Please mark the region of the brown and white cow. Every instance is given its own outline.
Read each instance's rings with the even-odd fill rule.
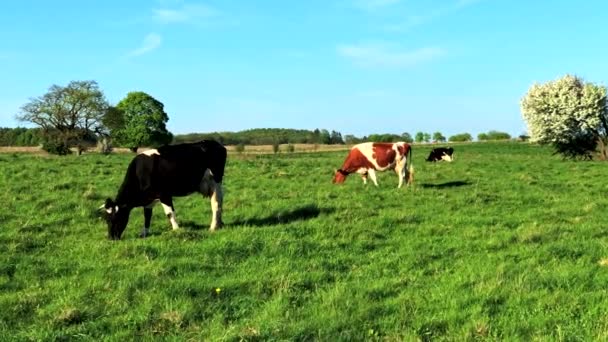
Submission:
[[[411,146],[405,142],[387,143],[365,142],[352,147],[341,168],[336,171],[333,179],[333,183],[343,183],[348,175],[352,173],[359,173],[362,177],[364,184],[367,184],[367,175],[377,187],[378,185],[376,178],[375,171],[395,170],[399,178],[399,182],[398,187],[400,188],[405,180],[408,185],[413,182],[413,167],[411,161]]]

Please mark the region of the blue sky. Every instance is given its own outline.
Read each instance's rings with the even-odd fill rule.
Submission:
[[[252,1],[240,0],[203,1],[161,0],[54,1],[4,0],[0,6],[0,126],[24,126],[13,118],[27,99],[43,95],[52,84],[65,85],[72,80],[96,80],[111,104],[116,104],[130,91],[145,91],[163,103],[170,118],[168,128],[174,133],[225,131],[272,127],[306,129],[323,128],[360,136],[373,133],[440,132],[447,136],[465,131],[473,135],[495,129],[517,135],[526,131],[518,103],[533,82],[546,82],[570,72],[592,82],[605,85],[608,78],[608,31],[606,24],[608,1],[438,0],[322,0],[293,1],[267,0]]]

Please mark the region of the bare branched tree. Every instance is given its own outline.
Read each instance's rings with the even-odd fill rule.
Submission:
[[[29,102],[21,107],[21,112],[17,116],[18,120],[31,122],[41,127],[47,140],[53,140],[66,146],[75,145],[79,146],[79,153],[83,142],[89,140],[95,140],[93,135],[102,135],[105,131],[102,120],[109,106],[96,81],[73,81],[64,87],[56,85],[51,86],[46,94],[36,98],[31,98]]]

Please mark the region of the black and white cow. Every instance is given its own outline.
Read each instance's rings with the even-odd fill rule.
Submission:
[[[446,161],[450,162],[453,161],[453,148],[449,147],[448,148],[440,147],[441,148],[436,148],[432,149],[426,161],[432,161],[430,162],[441,161]]]
[[[227,155],[225,147],[216,141],[204,140],[200,142],[165,146],[138,154],[129,165],[123,182],[114,201],[109,197],[101,208],[105,209],[108,228],[108,238],[113,239],[120,239],[127,225],[131,210],[136,207],[143,207],[145,221],[143,230],[140,236],[145,237],[149,232],[153,206],[158,202],[161,203],[173,229],[179,228],[176,221],[172,198],[188,195],[197,192],[211,199],[211,206],[213,215],[210,227],[211,231],[222,226],[222,209],[223,195],[221,186]]]

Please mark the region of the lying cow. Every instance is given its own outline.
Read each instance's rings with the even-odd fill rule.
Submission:
[[[225,147],[215,141],[199,141],[201,142],[165,146],[138,154],[129,165],[123,182],[119,190],[115,200],[107,199],[104,205],[108,227],[109,239],[120,239],[127,225],[131,210],[136,207],[143,207],[144,217],[144,227],[140,236],[144,237],[149,233],[152,209],[156,202],[160,202],[174,230],[179,227],[176,221],[172,198],[188,195],[197,192],[211,198],[211,206],[213,214],[210,229],[212,231],[222,226],[221,214],[223,197],[221,185],[224,174],[227,153]]]
[[[405,180],[408,185],[413,182],[413,167],[411,163],[411,146],[405,142],[387,143],[381,143],[367,142],[353,146],[345,160],[341,168],[336,171],[333,179],[333,183],[343,183],[348,175],[352,173],[359,173],[362,177],[364,184],[367,184],[367,177],[368,175],[376,186],[378,186],[376,178],[375,171],[395,170],[399,178],[399,182],[398,187],[400,188]]]
[[[453,160],[453,148],[449,147],[450,148],[439,147],[441,148],[434,148],[430,153],[426,161],[434,162],[439,161],[445,161],[452,162]]]

